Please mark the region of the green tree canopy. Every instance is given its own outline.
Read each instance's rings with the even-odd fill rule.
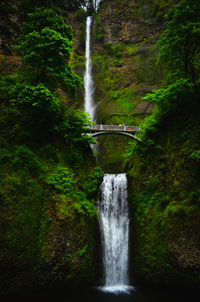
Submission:
[[[71,42],[73,38],[73,31],[71,27],[65,23],[61,17],[56,14],[54,10],[50,9],[47,9],[43,7],[44,8],[36,8],[33,13],[28,14],[28,18],[26,22],[23,25],[20,38],[23,39],[25,36],[34,31],[39,32],[43,29],[47,27],[60,33],[64,38],[68,38]]]
[[[199,78],[200,62],[200,2],[196,0],[181,0],[180,2],[172,7],[171,8],[166,16],[167,29],[164,32],[163,36],[158,43],[159,49],[159,60],[167,63],[168,69],[173,72],[178,70],[183,73],[188,77],[194,82]]]
[[[81,84],[80,78],[73,72],[70,65],[70,61],[73,50],[73,44],[72,37],[73,33],[71,27],[65,24],[64,22],[53,10],[41,8],[37,8],[33,13],[28,15],[28,19],[23,28],[22,33],[19,38],[19,43],[16,47],[18,54],[22,56],[22,60],[25,73],[26,73],[27,83],[31,85],[36,85],[42,82],[50,91],[55,91],[59,88],[61,88],[69,94],[73,94],[75,87]]]
[[[64,23],[61,17],[56,14],[52,9],[36,8],[34,12],[28,15],[27,20],[24,24],[16,49],[21,58],[23,64],[16,82],[12,85],[12,89],[8,92],[8,88],[4,89],[12,99],[11,104],[17,108],[23,117],[22,124],[26,124],[26,128],[21,132],[19,140],[21,143],[37,141],[43,141],[64,140],[69,147],[74,156],[78,159],[78,153],[76,152],[77,144],[81,143],[83,148],[88,148],[88,141],[92,140],[87,136],[82,135],[90,123],[86,113],[78,110],[69,110],[63,100],[58,97],[58,90],[61,89],[67,93],[73,95],[75,88],[81,84],[81,79],[71,70],[71,64],[73,49],[73,35],[72,28]],[[68,160],[72,159],[71,152]]]
[[[22,19],[25,20],[26,20],[26,15],[29,13],[33,12],[35,9],[36,8],[44,7],[50,9],[52,9],[58,12],[62,12],[62,13],[73,10],[76,10],[86,5],[87,0],[37,0],[33,1],[29,0],[21,0],[19,4],[19,15],[20,13]]]
[[[162,128],[164,129],[166,121],[172,118],[181,112],[188,109],[188,102],[190,102],[190,106],[197,106],[199,99],[200,61],[200,2],[195,0],[180,0],[178,3],[173,5],[166,16],[166,21],[167,27],[157,44],[159,48],[158,61],[164,62],[166,67],[166,74],[164,80],[166,87],[156,90],[142,98],[142,100],[154,103],[155,105],[153,113],[150,117],[145,119],[141,126],[142,131],[141,136],[143,144],[143,150],[149,151],[150,146],[156,146],[155,141]],[[127,157],[133,153],[137,145],[133,142],[132,151],[127,153]]]

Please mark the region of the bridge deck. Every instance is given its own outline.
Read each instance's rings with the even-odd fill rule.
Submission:
[[[124,125],[120,126],[114,125],[104,125],[100,124],[102,125],[95,125],[87,128],[91,132],[110,131],[108,132],[124,132],[135,133],[140,131],[140,130],[138,126],[132,126]]]

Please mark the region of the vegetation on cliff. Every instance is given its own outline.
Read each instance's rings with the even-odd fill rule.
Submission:
[[[7,0],[0,3],[1,18],[0,91],[0,195],[1,209],[0,232],[0,266],[2,273],[1,286],[3,290],[27,287],[93,282],[98,261],[96,250],[96,205],[97,193],[103,172],[96,164],[89,145],[92,138],[82,135],[90,123],[87,115],[76,107],[82,100],[77,89],[82,85],[81,78],[74,73],[74,69],[82,76],[83,70],[84,33],[86,13],[82,10],[75,11],[86,1],[79,0],[39,1],[21,0],[18,7],[15,0]],[[152,0],[130,1],[103,0],[97,15],[93,59],[97,87],[95,96],[99,102],[98,111],[98,121],[104,123],[119,123],[140,124],[142,144],[131,142],[124,156],[125,170],[129,170],[129,177],[131,181],[130,196],[134,228],[133,262],[135,279],[150,282],[199,284],[200,278],[199,239],[200,199],[199,179],[200,169],[200,138],[199,121],[200,115],[199,74],[200,4],[195,0],[165,1]],[[120,172],[119,158],[129,140],[106,137],[100,148],[109,173]],[[76,28],[76,55],[74,51],[72,28],[63,21],[70,19]]]
[[[124,156],[130,169],[129,174],[134,184],[133,191],[131,198],[134,211],[135,223],[135,243],[137,247],[134,251],[135,267],[135,273],[138,279],[145,280],[150,280],[154,282],[199,284],[200,278],[199,268],[200,260],[198,255],[200,250],[199,243],[200,189],[199,185],[200,165],[199,159],[200,141],[200,131],[198,123],[200,117],[199,72],[199,55],[200,21],[199,14],[200,4],[192,0],[188,6],[187,1],[183,0],[171,8],[166,16],[167,27],[158,43],[159,50],[158,59],[166,65],[166,74],[162,88],[146,96],[142,99],[149,102],[155,102],[155,108],[151,117],[147,118],[141,125],[142,132],[140,135],[142,140],[142,144],[130,143],[130,148]]]
[[[136,125],[147,116],[151,115],[154,104],[140,99],[148,92],[161,87],[163,77],[161,64],[156,64],[156,55],[157,51],[154,47],[164,27],[164,22],[163,17],[165,12],[170,6],[171,1],[155,1],[151,0],[143,1],[130,1],[124,0],[120,1],[110,0],[101,1],[96,20],[93,59],[94,73],[96,84],[97,116],[99,123]],[[113,168],[115,172],[119,172],[124,171],[122,164],[122,155],[128,142],[127,138],[112,136],[113,137],[99,139],[102,151],[101,154],[104,170],[111,172]],[[113,152],[113,145],[116,151],[117,152]]]
[[[73,284],[81,282],[92,282],[95,274],[97,260],[96,245],[96,227],[97,219],[96,202],[98,194],[99,183],[102,177],[102,170],[97,167],[89,144],[92,138],[83,134],[90,123],[88,116],[84,111],[70,108],[65,101],[68,95],[72,100],[76,92],[76,87],[81,85],[81,79],[72,71],[71,64],[73,49],[73,35],[72,28],[64,23],[63,18],[56,13],[60,8],[54,5],[50,8],[42,7],[32,8],[30,13],[26,17],[22,27],[15,50],[19,56],[7,56],[2,53],[0,57],[1,63],[0,134],[0,162],[1,166],[0,177],[1,220],[0,225],[1,248],[0,253],[1,281],[1,291],[38,286],[55,286],[59,284]],[[29,2],[21,0],[21,8]]]

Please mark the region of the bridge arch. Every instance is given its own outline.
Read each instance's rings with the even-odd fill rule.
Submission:
[[[119,131],[101,131],[93,133],[88,133],[89,135],[94,137],[102,135],[115,134],[127,136],[137,141],[142,141],[139,138],[134,135],[130,133]]]

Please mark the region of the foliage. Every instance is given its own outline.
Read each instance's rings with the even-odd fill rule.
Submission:
[[[63,138],[71,147],[75,143],[83,143],[84,146],[88,145],[89,137],[82,135],[90,122],[88,118],[84,112],[67,110],[62,101],[58,97],[58,89],[64,89],[68,94],[73,95],[75,87],[80,84],[80,78],[73,73],[69,62],[73,51],[73,44],[72,39],[73,33],[71,27],[65,24],[64,22],[53,10],[40,8],[36,8],[34,12],[28,15],[27,22],[24,23],[16,50],[22,55],[22,63],[23,61],[22,71],[16,81],[3,80],[4,87],[3,89],[7,95],[12,97],[12,105],[19,109],[26,119],[22,121],[27,122],[27,128],[25,136],[29,141],[33,140],[44,139],[46,140],[50,138],[50,133],[58,134],[58,138]],[[15,83],[20,81],[22,83]]]
[[[87,182],[84,185],[84,193],[85,191],[88,197],[89,198],[93,198],[94,200],[98,194],[98,190],[100,183],[102,180],[104,172],[103,171],[100,167],[96,167],[88,176]]]
[[[29,112],[33,113],[34,107],[37,112],[38,115],[38,108],[42,113],[43,114],[50,114],[58,110],[59,110],[58,99],[42,84],[38,84],[37,86],[33,86],[22,84],[18,84],[12,88],[11,94],[13,98],[12,102],[16,105],[22,107],[26,112],[31,111]]]
[[[99,43],[104,43],[104,40],[105,38],[103,33],[99,33],[101,34],[96,35],[96,38]]]
[[[66,283],[76,279],[85,280],[90,278],[94,272],[95,243],[94,228],[97,213],[96,202],[99,181],[94,179],[101,173],[95,167],[95,162],[89,144],[93,139],[85,134],[91,122],[87,114],[82,110],[70,109],[66,101],[66,93],[69,94],[70,103],[76,87],[80,85],[80,78],[73,73],[71,68],[73,49],[73,31],[54,11],[61,13],[58,7],[62,1],[36,1],[32,2],[24,0],[20,17],[26,21],[23,26],[16,49],[21,56],[22,65],[17,56],[8,57],[0,55],[2,74],[0,80],[0,191],[1,210],[0,233],[0,262],[3,267],[3,279],[4,289],[31,286],[35,284],[41,286],[51,282],[51,284],[61,280]],[[50,9],[44,9],[49,5]],[[27,12],[33,12],[27,16]]]
[[[190,156],[191,158],[196,160],[200,162],[200,150],[197,150],[193,152],[192,153]]]
[[[21,170],[23,167],[23,171],[26,173],[30,173],[32,175],[38,175],[42,173],[43,171],[42,165],[41,164],[38,158],[35,153],[30,150],[27,146],[21,145],[23,146],[17,146],[16,150],[13,155],[13,157],[11,161],[11,164],[15,170]]]
[[[21,136],[20,140],[24,143],[40,141],[50,139],[50,134],[58,133],[58,127],[60,130],[62,124],[65,117],[65,109],[60,103],[57,97],[54,96],[51,91],[42,84],[38,84],[37,86],[32,86],[25,84],[21,84],[17,83],[10,91],[9,95],[12,96],[11,105],[15,110],[19,110],[23,117],[19,123],[21,129],[18,129],[18,137]],[[26,123],[26,128],[24,128],[24,123]],[[62,133],[62,130],[59,131]]]
[[[179,106],[184,105],[188,100],[190,94],[191,96],[194,92],[194,86],[191,82],[186,79],[179,79],[174,83],[166,87],[168,88],[155,90],[155,92],[148,94],[144,97],[142,98],[144,101],[155,102],[156,106],[152,116],[149,119],[148,117],[143,125],[144,130],[145,129],[154,130],[153,126],[160,124],[164,119],[177,110]]]
[[[79,9],[75,14],[75,20],[85,28],[85,23],[87,15],[87,12],[83,9]],[[85,34],[85,32],[82,32],[82,30],[80,34]]]
[[[13,96],[12,104],[18,108],[26,117],[27,122],[28,120],[27,128],[29,132],[30,140],[34,141],[43,136],[51,141],[56,136],[66,143],[71,150],[70,156],[74,158],[75,162],[79,162],[79,157],[77,148],[88,148],[88,142],[95,143],[94,138],[87,135],[87,128],[91,123],[88,114],[81,110],[75,109],[67,109],[42,83],[36,86],[32,86],[19,84],[12,89],[11,93]],[[54,136],[51,139],[49,136],[50,134]]]
[[[118,58],[121,58],[122,54],[123,45],[119,44],[112,45],[114,44],[111,43],[106,43],[105,46],[106,53],[110,55],[115,56]]]
[[[17,74],[13,74],[11,75],[10,75],[0,78],[0,91],[2,99],[10,99],[10,95],[11,91],[15,85],[16,85],[19,80],[19,75]]]
[[[25,77],[27,78],[27,82],[32,85],[37,85],[38,83],[42,83],[53,92],[59,88],[64,89],[67,93],[73,94],[74,88],[80,84],[80,79],[72,71],[69,63],[73,50],[72,35],[72,31],[71,27],[66,25],[58,15],[54,11],[47,9],[37,8],[34,13],[28,15],[28,19],[23,28],[22,33],[19,39],[19,43],[16,47],[17,52],[21,55],[25,73]]]
[[[135,89],[125,89],[121,90],[117,90],[113,92],[114,91],[111,91],[113,99],[115,99],[117,103],[121,105],[123,112],[128,115],[134,108],[137,105],[132,102],[132,101],[134,90]]]
[[[186,259],[180,261],[179,255],[189,254],[192,250],[191,246],[182,245],[181,242],[187,242],[191,237],[195,238],[193,250],[197,249],[196,244],[199,232],[198,220],[200,207],[199,200],[199,176],[200,171],[199,158],[199,112],[200,107],[199,100],[199,37],[200,5],[198,1],[189,1],[181,0],[172,6],[166,17],[167,26],[158,44],[159,48],[158,61],[166,66],[166,73],[162,88],[145,95],[141,100],[155,104],[153,114],[142,122],[140,126],[142,132],[140,133],[141,143],[130,142],[124,157],[132,185],[131,191],[132,211],[134,217],[135,233],[135,244],[138,248],[134,248],[135,272],[143,280],[150,280],[156,283],[160,282],[165,283],[176,280],[183,282],[191,278],[193,282],[200,279],[191,255],[189,258],[192,264],[185,267]],[[177,246],[171,250],[171,245]]]
[[[47,179],[47,183],[53,186],[57,189],[65,193],[66,195],[71,190],[73,185],[74,185],[73,173],[67,168],[62,166],[57,166],[55,170],[49,175]]]
[[[47,154],[40,155],[40,151],[34,152],[26,146],[9,146],[3,146],[0,150],[0,163],[1,167],[0,176],[1,221],[1,239],[0,260],[5,266],[11,264],[14,258],[16,264],[20,267],[23,262],[29,267],[31,263],[31,269],[29,271],[29,280],[24,279],[24,273],[27,269],[23,268],[22,273],[13,269],[11,271],[11,275],[3,270],[3,275],[9,277],[14,289],[20,284],[26,286],[30,280],[35,280],[38,284],[38,273],[47,281],[49,277],[48,274],[56,267],[53,263],[47,274],[49,262],[52,256],[48,251],[54,252],[56,263],[59,267],[59,275],[64,271],[66,277],[66,271],[65,262],[67,263],[69,259],[63,256],[59,258],[60,252],[60,245],[65,244],[72,244],[72,248],[66,248],[71,257],[72,263],[67,266],[71,270],[67,272],[67,278],[73,278],[69,273],[72,271],[76,272],[77,268],[74,262],[78,253],[83,259],[78,259],[79,266],[86,261],[85,257],[93,264],[93,231],[92,227],[93,223],[91,219],[96,213],[96,206],[93,200],[89,200],[84,192],[77,186],[79,182],[83,184],[80,177],[76,179],[71,167],[69,169],[64,162],[64,154],[66,151],[56,149],[58,164]],[[87,255],[80,252],[86,244],[88,244]],[[46,262],[46,269],[44,274],[42,267],[43,262]],[[87,171],[78,170],[86,177],[87,177]],[[66,239],[66,234],[69,227],[69,239]],[[59,210],[54,213],[54,207]],[[80,272],[86,270],[81,267]],[[60,201],[55,203],[55,198]],[[58,235],[53,233],[58,231]],[[62,280],[66,280],[63,275]],[[16,274],[16,278],[12,276]]]
[[[21,0],[18,6],[19,13],[21,17],[23,20],[26,19],[27,13],[33,12],[35,8],[43,7],[46,8],[50,8],[58,12],[63,14],[67,11],[74,10],[76,10],[80,8],[85,5],[86,1],[87,0],[55,0],[57,1],[51,0],[47,0],[49,1],[43,0],[35,0],[34,2],[30,0]]]
[[[87,135],[83,135],[88,131],[88,126],[90,126],[93,124],[91,123],[89,115],[85,111],[76,109],[75,110],[71,109],[73,110],[68,110],[66,113],[66,118],[65,125],[68,130],[67,132],[66,130],[65,138],[70,139],[74,138],[72,137],[77,137],[76,143],[77,142],[78,143],[81,141],[85,140],[85,139],[89,141],[94,142],[94,139],[93,139]]]
[[[61,34],[61,36],[68,39],[71,43],[72,45],[73,32],[71,26],[67,25],[60,16],[57,15],[54,10],[51,9],[37,8],[32,13],[28,14],[27,19],[27,20],[23,25],[23,26],[19,40],[24,38],[29,34],[35,31],[37,32],[41,32],[43,28],[50,28],[55,31]]]
[[[159,53],[158,60],[167,63],[168,69],[173,72],[179,70],[183,72],[194,82],[199,80],[199,67],[200,39],[200,3],[195,0],[181,0],[177,5],[173,5],[166,16],[167,29],[165,31],[162,38],[158,42],[159,49]]]
[[[193,105],[196,106],[197,97],[196,97],[198,89],[197,87],[198,78],[199,46],[200,20],[199,18],[200,4],[195,1],[191,0],[188,6],[188,1],[182,0],[177,4],[173,5],[166,16],[167,27],[157,45],[159,46],[158,61],[167,63],[167,73],[164,82],[168,85],[166,88],[158,89],[142,98],[143,101],[155,103],[155,107],[152,116],[146,119],[141,125],[142,132],[140,135],[143,142],[142,149],[147,151],[151,147],[159,149],[159,145],[155,144],[156,140],[165,125],[166,120],[176,115],[183,108],[187,105],[189,100],[193,99]],[[125,155],[126,160],[132,156],[132,152],[141,148],[133,143]]]
[[[153,102],[155,103],[155,107],[153,112],[151,116],[145,119],[145,120],[140,126],[142,132],[138,134],[142,142],[142,146],[135,142],[131,142],[124,155],[126,163],[131,159],[136,150],[143,150],[143,152],[149,152],[150,148],[157,149],[159,150],[160,146],[156,144],[157,138],[165,127],[165,122],[175,115],[176,115],[178,111],[187,106],[188,100],[192,98],[195,104],[194,92],[195,94],[195,87],[193,83],[186,79],[178,79],[175,83],[170,85],[166,88],[156,90],[152,93],[147,94],[146,96],[142,98],[144,101]]]
[[[58,165],[55,170],[50,173],[47,179],[47,183],[57,189],[59,195],[62,199],[67,197],[69,201],[72,200],[73,207],[78,213],[82,214],[86,214],[92,216],[97,215],[96,202],[100,179],[102,179],[102,170],[99,168],[94,169],[88,176],[88,178],[85,182],[84,186],[80,183],[73,173],[69,168]],[[63,203],[63,208],[61,204],[60,212],[62,212],[62,216],[65,217],[68,212],[68,207],[66,207],[66,203]],[[62,193],[64,195],[62,198]]]
[[[171,252],[168,244],[175,244],[176,237],[180,236],[183,241],[185,237],[198,234],[199,230],[197,226],[200,206],[199,201],[199,186],[198,177],[200,170],[198,157],[199,145],[199,110],[200,106],[195,100],[195,93],[191,93],[189,97],[190,101],[190,107],[186,98],[182,105],[183,97],[177,109],[156,127],[157,131],[152,132],[151,128],[144,138],[144,142],[140,145],[131,143],[127,164],[129,168],[129,175],[133,185],[133,193],[131,197],[136,229],[136,242],[138,249],[134,256],[141,276],[158,282],[159,276],[166,276],[166,280],[161,280],[164,282],[168,281],[175,277],[178,280],[177,274],[180,268],[175,259],[177,254]],[[189,270],[185,273],[196,278],[194,270]],[[183,247],[179,244],[181,251]],[[179,230],[184,230],[183,233]]]

